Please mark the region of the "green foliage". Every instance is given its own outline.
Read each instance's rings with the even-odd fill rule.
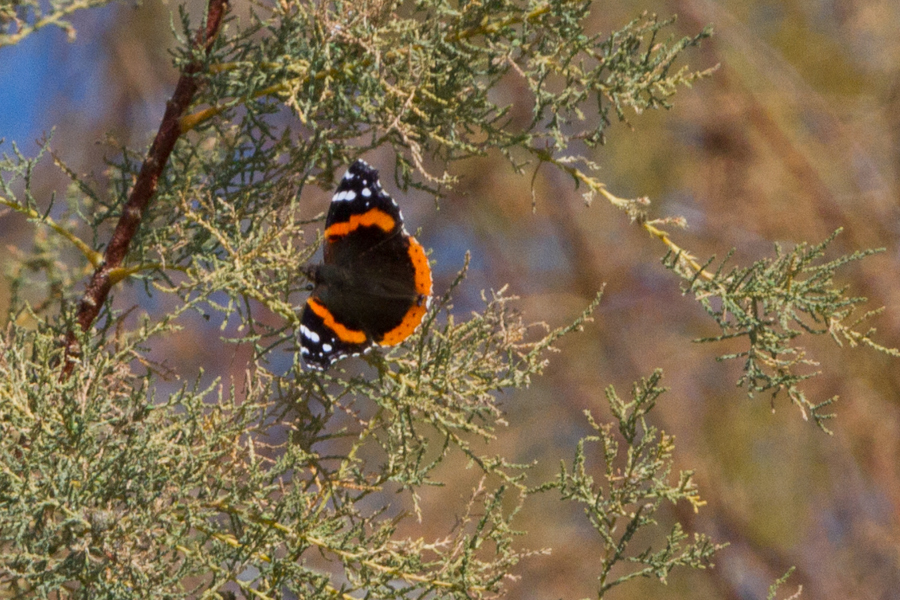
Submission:
[[[703,505],[690,471],[680,472],[674,482],[670,480],[673,465],[674,439],[647,423],[647,417],[665,390],[658,385],[663,373],[657,371],[651,377],[634,384],[630,403],[620,399],[612,387],[607,389],[606,396],[616,423],[599,423],[585,410],[588,421],[597,434],[579,441],[571,469],[563,464],[557,481],[541,487],[538,491],[557,490],[563,500],[580,504],[599,537],[602,550],[597,556],[600,571],[597,598],[603,598],[610,589],[637,577],[656,577],[665,584],[668,573],[677,567],[705,568],[716,551],[723,547],[712,542],[707,536],[696,533],[691,541],[677,522],[656,551],[651,547],[635,550],[639,543],[635,538],[638,534],[660,527],[656,515],[664,501],[673,504],[683,501],[690,503],[695,511]],[[604,467],[601,482],[597,482],[587,466],[588,458],[585,445],[589,444],[599,444]],[[612,574],[617,567],[623,574]]]
[[[277,597],[289,590],[301,597],[347,597],[357,590],[384,598],[431,592],[446,597],[482,597],[498,590],[507,572],[527,553],[513,548],[512,511],[501,502],[507,495],[522,496],[502,459],[476,456],[463,441],[466,432],[488,437],[499,412],[487,391],[457,390],[466,403],[447,402],[457,396],[432,387],[430,377],[399,358],[399,371],[382,370],[374,379],[329,377],[332,391],[326,394],[313,375],[300,375],[292,382],[260,369],[248,375],[239,391],[216,380],[203,388],[196,382],[160,399],[154,398],[151,374],[136,375],[128,360],[140,351],[135,341],[121,343],[115,353],[101,350],[84,355],[78,376],[61,383],[57,374],[61,348],[47,335],[10,324],[0,350],[0,465],[0,529],[4,551],[0,556],[0,583],[14,594],[43,597],[62,591],[73,597],[121,597],[176,598],[223,592],[228,583],[257,598]],[[460,447],[490,475],[500,475],[509,482],[477,487],[450,538],[430,542],[395,535],[396,521],[386,516],[388,490],[420,487],[433,464],[421,466],[427,445],[443,447],[434,464],[444,457],[450,446]],[[469,323],[444,326],[432,346],[474,344],[485,363],[506,368],[511,380],[522,381],[542,368],[541,352],[561,331],[525,347],[515,344],[523,327],[499,297]],[[357,416],[349,430],[335,432],[329,411],[352,412],[372,399],[380,404],[371,417]],[[342,565],[342,584],[333,583],[326,572],[301,558],[316,552]],[[457,353],[444,362],[426,363],[434,376],[464,365],[467,358]],[[379,446],[388,457],[371,465],[358,456]],[[351,441],[349,451],[328,452],[329,444],[337,435]],[[273,426],[287,427],[291,434],[271,442]],[[444,440],[429,440],[422,430],[431,426]],[[319,402],[327,416],[306,414]],[[368,511],[373,495],[382,508]],[[298,389],[306,402],[296,407]]]
[[[215,59],[217,75],[206,88],[203,99],[214,108],[187,119],[189,125],[238,106],[259,114],[275,110],[273,104],[246,100],[276,94],[304,126],[303,136],[292,140],[292,151],[330,172],[335,163],[344,164],[361,150],[389,144],[395,149],[403,185],[411,184],[412,167],[425,176],[424,156],[446,161],[493,151],[535,153],[566,150],[574,142],[601,143],[611,106],[622,120],[626,110],[663,107],[678,85],[687,84],[701,75],[684,69],[669,73],[677,54],[710,34],[706,31],[693,38],[657,42],[656,37],[670,22],[645,14],[610,35],[586,32],[584,20],[593,4],[582,0],[529,1],[527,8],[510,1],[452,4],[430,0],[400,10],[400,2],[323,6],[298,3],[283,11],[275,9],[264,20],[256,15],[241,35],[264,34],[261,41],[222,44]],[[521,78],[532,93],[532,116],[526,123],[514,120],[507,105],[493,101],[490,91],[505,77]]]
[[[894,356],[900,356],[900,351],[877,344],[872,338],[874,328],[861,331],[857,328],[880,310],[857,315],[857,309],[867,298],[849,296],[847,287],[837,285],[834,280],[836,269],[874,254],[877,250],[858,251],[826,262],[821,261],[828,246],[841,231],[837,231],[820,244],[799,243],[788,253],[776,244],[774,258],[759,259],[750,267],[725,269],[730,253],[712,274],[706,271],[712,260],[698,270],[684,266],[679,255],[670,253],[664,260],[666,267],[680,274],[686,281],[685,292],[691,292],[722,330],[722,335],[696,340],[700,342],[714,342],[738,338],[746,341],[747,349],[721,356],[720,360],[743,359],[743,374],[738,381],[738,386],[746,386],[749,394],[771,392],[773,400],[782,390],[801,410],[805,419],[810,414],[817,425],[827,432],[824,421],[834,416],[820,412],[837,398],[818,403],[811,402],[799,386],[801,382],[819,373],[808,370],[818,365],[808,357],[799,342],[804,336],[829,334],[837,344],[864,345]]]

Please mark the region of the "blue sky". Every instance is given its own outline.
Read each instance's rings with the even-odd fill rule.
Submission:
[[[17,45],[0,48],[0,137],[6,140],[3,149],[8,151],[10,141],[16,141],[24,152],[30,153],[35,138],[40,136],[42,131],[50,128],[51,124],[44,121],[50,111],[50,103],[56,94],[52,81],[60,77],[54,77],[53,58],[55,44],[47,42],[46,38],[64,35],[60,32],[43,30],[25,39]]]
[[[26,155],[32,155],[36,149],[35,140],[56,126],[65,124],[56,122],[71,111],[87,117],[102,92],[98,87],[100,69],[105,59],[105,49],[98,40],[97,31],[114,18],[115,5],[77,12],[71,20],[78,33],[75,42],[68,41],[65,31],[55,27],[47,27],[31,34],[16,45],[0,47],[0,136],[5,142],[0,151],[10,152],[10,142],[15,141]]]

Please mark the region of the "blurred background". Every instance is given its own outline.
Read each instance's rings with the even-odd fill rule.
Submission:
[[[444,292],[470,249],[473,269],[454,301],[459,318],[480,307],[479,291],[509,285],[526,320],[562,326],[576,317],[605,282],[604,300],[583,332],[564,339],[547,372],[528,390],[499,398],[509,424],[491,448],[517,462],[542,461],[531,475],[535,483],[552,478],[561,459],[571,460],[575,442],[589,433],[583,410],[609,420],[601,389],[612,384],[625,396],[634,380],[662,367],[669,390],[652,415],[655,425],[676,436],[677,468],[694,470],[707,506],[696,515],[688,506],[669,507],[661,515],[666,528],[676,520],[731,546],[719,553],[715,568],[700,572],[674,572],[666,588],[654,580],[639,580],[610,592],[609,598],[757,599],[792,565],[798,567],[785,591],[803,585],[803,599],[900,599],[900,362],[866,349],[838,348],[828,339],[812,340],[806,348],[824,372],[803,388],[814,402],[839,395],[832,436],[825,435],[784,399],[750,398],[736,386],[740,365],[715,361],[739,345],[692,344],[691,339],[717,334],[714,324],[659,261],[665,249],[599,197],[588,207],[569,179],[542,168],[536,179],[536,214],[532,214],[531,173],[518,175],[498,156],[450,165],[461,182],[437,208],[432,198],[412,191],[401,203],[408,222],[434,254],[437,293]],[[631,125],[615,123],[594,159],[603,167],[598,177],[619,197],[649,196],[651,217],[685,216],[690,228],[675,232],[675,241],[703,259],[736,248],[735,262],[744,265],[773,252],[771,243],[819,242],[838,227],[844,228],[829,256],[879,246],[887,251],[843,272],[841,282],[887,311],[876,320],[878,342],[900,347],[900,220],[897,215],[900,148],[900,4],[894,0],[623,0],[598,3],[591,17],[598,32],[618,28],[645,10],[679,18],[671,34],[692,35],[712,23],[715,36],[677,63],[699,69],[720,65],[714,76],[676,94],[672,110],[628,115]],[[74,44],[59,30],[43,30],[15,47],[0,48],[0,136],[33,155],[36,139],[55,126],[54,145],[75,172],[103,174],[103,159],[115,151],[109,141],[144,149],[158,124],[177,76],[166,52],[173,45],[168,11],[175,5],[152,0],[139,7],[116,5],[76,15]],[[523,546],[552,549],[552,554],[525,562],[508,597],[528,599],[596,597],[596,538],[576,508],[568,514],[549,496],[522,514]],[[192,328],[157,345],[153,353],[188,376],[204,365],[215,375],[241,377],[250,354],[243,348],[213,343],[220,329],[197,318]],[[428,532],[410,518],[401,528],[411,536],[441,537],[454,522],[453,501],[461,503],[478,474],[448,462],[438,474],[449,484],[422,496]],[[34,240],[33,227],[14,215],[0,217],[1,255]],[[165,311],[169,299],[148,300],[137,286],[119,292],[118,303]],[[306,190],[310,212],[325,210],[330,190]],[[48,164],[45,190],[65,190],[66,180]],[[365,157],[390,179],[391,155],[375,153]],[[514,103],[526,93],[511,81],[501,91]],[[600,474],[603,466],[596,455],[591,466]]]

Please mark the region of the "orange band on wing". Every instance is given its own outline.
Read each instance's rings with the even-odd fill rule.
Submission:
[[[387,346],[396,345],[412,335],[421,322],[427,310],[428,299],[432,292],[432,278],[430,266],[423,248],[414,237],[409,237],[409,243],[408,254],[413,264],[415,273],[415,289],[420,296],[418,301],[407,312],[399,325],[385,334],[378,343]]]
[[[329,310],[323,305],[314,299],[310,298],[307,302],[307,306],[317,315],[323,320],[326,327],[335,333],[341,341],[347,343],[362,344],[367,341],[366,335],[363,331],[353,330],[348,328],[337,322]]]
[[[378,343],[384,346],[390,346],[398,344],[410,336],[414,332],[421,322],[426,312],[426,300],[423,298],[420,303],[413,306],[408,310],[401,323],[397,327],[386,333]]]
[[[432,279],[430,266],[423,248],[414,237],[410,237],[408,253],[412,261],[415,272],[415,287],[417,292],[424,296],[430,296],[432,292]]]
[[[347,221],[336,223],[332,225],[325,230],[325,234],[326,238],[339,237],[346,235],[361,227],[368,227],[375,226],[387,232],[391,232],[396,227],[396,220],[389,214],[379,209],[372,209],[361,214],[352,215]]]

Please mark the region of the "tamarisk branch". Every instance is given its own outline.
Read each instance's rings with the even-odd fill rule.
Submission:
[[[189,106],[198,88],[197,75],[202,67],[202,60],[196,59],[183,68],[171,98],[168,102],[161,124],[147,155],[104,254],[104,259],[96,269],[80,302],[77,317],[78,326],[85,332],[89,329],[97,317],[114,282],[111,274],[122,265],[132,240],[140,225],[144,214],[157,189],[159,178],[182,131],[179,121]],[[227,8],[227,0],[209,0],[206,22],[198,31],[195,37],[194,44],[208,54],[221,28]],[[80,353],[80,345],[74,329],[67,333],[65,344],[65,362],[61,379],[66,379],[71,373],[75,364],[75,359]]]

